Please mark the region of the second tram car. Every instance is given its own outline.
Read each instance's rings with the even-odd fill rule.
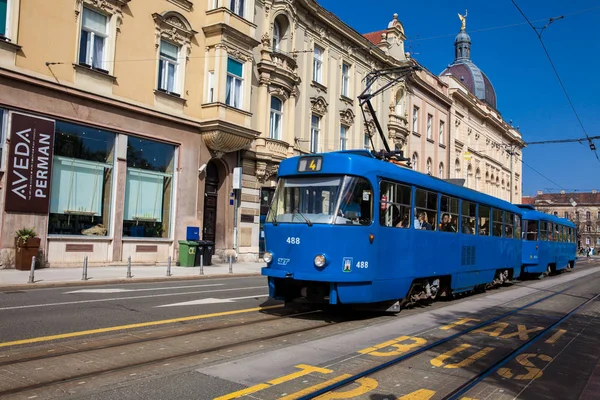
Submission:
[[[368,150],[334,152],[289,158],[281,162],[278,173],[278,184],[265,224],[266,251],[263,258],[268,265],[261,272],[268,277],[270,296],[288,302],[301,301],[313,304],[377,304],[390,311],[399,311],[402,304],[501,284],[520,275],[522,263],[521,218],[524,210],[505,201],[378,159]]]
[[[543,273],[550,274],[561,270],[574,268],[576,260],[576,225],[567,219],[561,218],[538,211],[531,205],[518,205],[523,211],[523,224],[522,273],[526,276],[538,276]]]

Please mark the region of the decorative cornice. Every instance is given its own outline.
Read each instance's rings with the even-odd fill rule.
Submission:
[[[312,97],[310,98],[311,106],[311,111],[316,114],[323,116],[327,113],[327,110],[328,104],[324,97],[320,96],[316,97]]]
[[[156,35],[155,46],[157,50],[159,48],[161,39],[166,39],[179,45],[184,48],[187,60],[188,59],[191,51],[191,42],[194,35],[198,33],[192,29],[191,25],[184,16],[177,12],[173,11],[169,11],[161,14],[155,12],[152,16],[155,22],[156,28]]]
[[[211,120],[200,123],[202,137],[207,147],[212,150],[224,153],[232,152],[248,148],[251,144],[261,133],[223,120]]]
[[[340,111],[340,120],[341,124],[350,127],[353,125],[355,116],[352,110],[353,109],[348,108],[348,109]]]
[[[123,17],[123,13],[122,8],[128,5],[131,0],[75,0],[75,15],[76,21],[81,13],[84,5],[91,7],[108,14],[116,17],[116,28],[117,34],[120,33],[120,27],[122,23]]]
[[[187,11],[192,11],[193,7],[193,5],[192,1],[186,0],[167,0],[170,2],[186,10]]]

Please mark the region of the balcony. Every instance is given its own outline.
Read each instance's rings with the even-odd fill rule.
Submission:
[[[256,139],[255,143],[257,164],[256,175],[260,182],[264,182],[276,173],[280,162],[289,156],[288,152],[292,150],[291,146],[287,142],[270,138],[261,137]]]
[[[296,60],[291,56],[286,53],[278,51],[273,51],[263,42],[263,48],[261,51],[261,59],[257,66],[261,84],[274,84],[281,87],[285,90],[288,98],[296,87],[300,84],[301,80],[298,74],[298,68]]]
[[[388,137],[396,143],[401,145],[401,148],[405,144],[409,134],[408,119],[404,116],[397,115],[393,106],[391,106],[390,109],[388,127]]]
[[[217,118],[211,119],[201,122],[201,131],[202,137],[207,147],[219,154],[228,153],[248,148],[260,133],[246,127],[241,123],[238,124],[230,122],[233,118],[227,118],[227,114],[224,119]],[[222,104],[220,108],[226,108]]]

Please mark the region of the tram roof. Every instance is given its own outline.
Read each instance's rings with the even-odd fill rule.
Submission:
[[[525,211],[510,203],[492,196],[411,169],[378,159],[367,150],[347,150],[291,157],[282,161],[279,167],[278,177],[289,177],[342,174],[368,177],[373,180],[376,176],[434,191],[440,192],[447,195],[452,196],[521,214]],[[322,157],[322,165],[319,172],[298,172],[299,160],[304,157]]]

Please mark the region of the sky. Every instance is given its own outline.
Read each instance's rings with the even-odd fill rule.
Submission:
[[[454,39],[461,25],[458,15],[468,13],[466,29],[471,38],[471,59],[490,79],[496,92],[498,111],[520,131],[525,142],[582,138],[600,136],[600,34],[597,27],[600,23],[600,0],[577,0],[568,2],[557,0],[514,0],[535,27],[542,28],[553,17],[565,16],[549,25],[543,32],[542,39],[582,124],[580,124],[557,78],[538,38],[511,0],[483,1],[479,0],[433,1],[377,1],[372,8],[363,0],[316,0],[324,7],[335,14],[361,34],[385,29],[395,13],[403,24],[406,36],[405,49],[426,68],[437,75],[454,60]],[[523,149],[523,196],[534,196],[539,189],[545,192],[588,192],[593,189],[600,190],[600,162],[587,143],[575,143],[532,145]],[[600,140],[596,140],[598,154],[600,158]]]

